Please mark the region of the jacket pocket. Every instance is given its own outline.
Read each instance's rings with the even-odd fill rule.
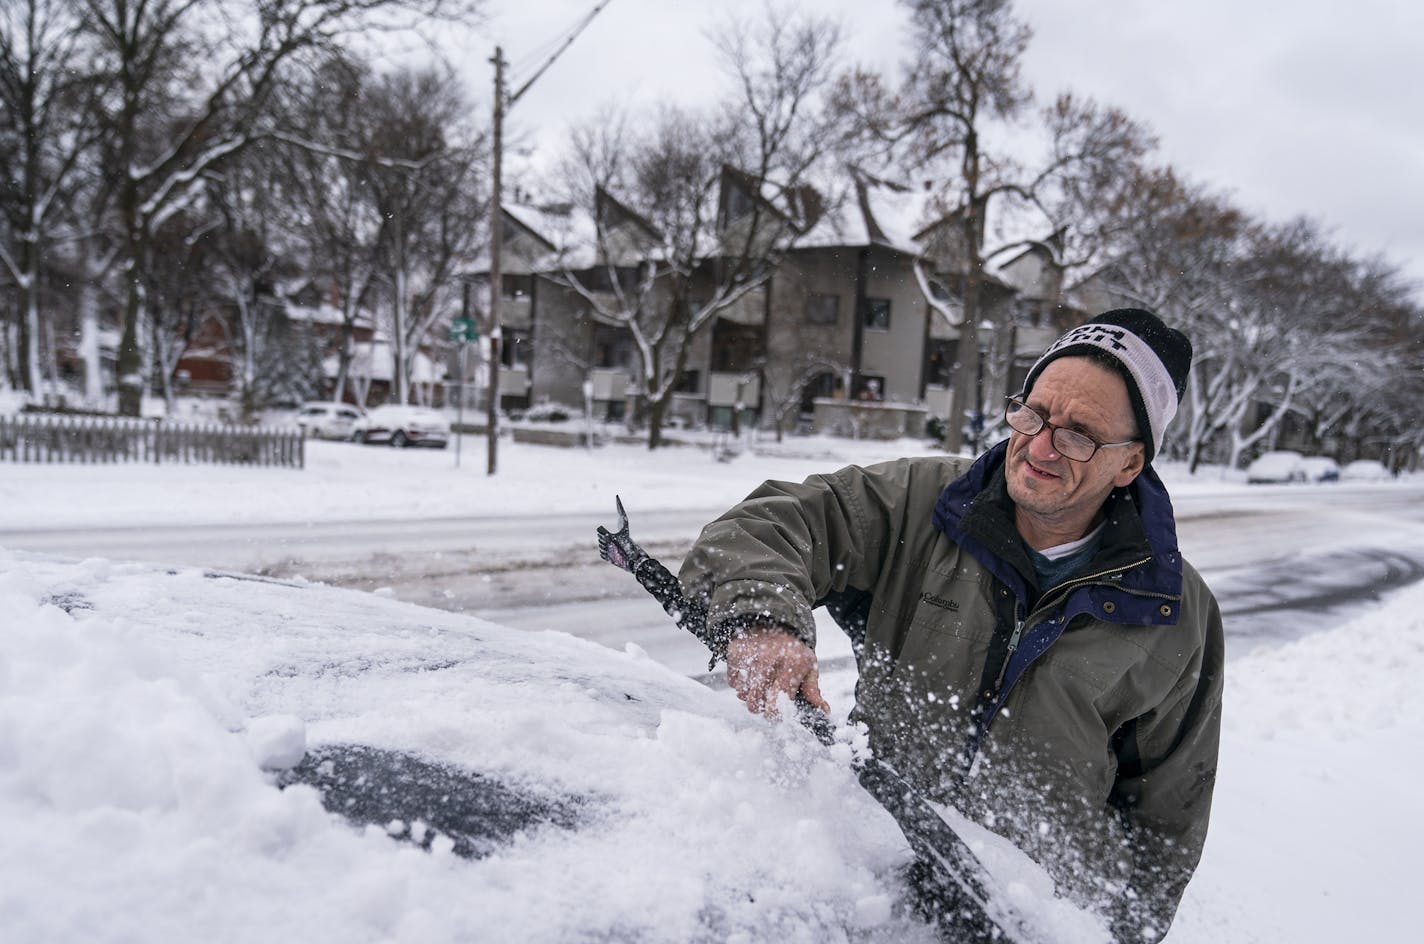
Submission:
[[[988,588],[974,575],[960,575],[947,579],[934,579],[937,575],[930,573],[927,577],[911,614],[896,660],[897,666],[914,669],[928,676],[962,675],[966,661],[978,658],[980,666],[994,631],[994,614],[988,599]]]

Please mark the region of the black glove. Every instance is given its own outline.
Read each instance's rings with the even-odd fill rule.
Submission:
[[[638,568],[650,558],[630,537],[628,519],[619,497],[615,496],[619,518],[619,528],[617,532],[612,532],[601,526],[597,528],[600,556],[611,564],[636,575]]]

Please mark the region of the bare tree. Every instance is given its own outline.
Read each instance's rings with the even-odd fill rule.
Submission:
[[[1335,245],[1318,225],[1303,219],[1276,226],[1253,221],[1223,197],[1184,182],[1169,169],[1135,174],[1120,203],[1100,218],[1112,235],[1115,258],[1078,290],[1086,294],[1101,292],[1113,303],[1136,304],[1153,309],[1192,337],[1195,353],[1177,439],[1167,444],[1164,454],[1184,456],[1194,471],[1210,449],[1230,467],[1275,442],[1290,416],[1311,427],[1318,442],[1332,429],[1340,436],[1368,411],[1364,405],[1383,402],[1383,389],[1397,386],[1397,346],[1387,340],[1409,317],[1408,292],[1392,269],[1379,261],[1362,261]]]
[[[169,409],[174,406],[177,393],[175,378],[180,362],[189,353],[222,300],[213,287],[217,279],[213,264],[211,239],[216,223],[185,212],[176,215],[153,234],[153,263],[145,273],[145,295],[150,304],[149,343],[152,354],[152,380],[158,387]]]
[[[208,200],[220,224],[208,239],[215,290],[228,312],[229,359],[243,417],[250,420],[266,404],[260,392],[260,367],[273,359],[267,348],[274,318],[285,318],[280,281],[295,274],[294,266],[300,257],[289,234],[283,231],[280,192],[265,147],[260,143],[223,162],[220,169],[208,174]]]
[[[114,78],[116,90],[103,109],[107,133],[107,166],[112,170],[129,278],[117,367],[121,413],[137,415],[143,390],[142,322],[148,317],[141,274],[149,263],[154,231],[198,196],[203,175],[226,158],[242,150],[267,131],[268,103],[286,65],[309,51],[331,47],[344,34],[371,24],[375,16],[393,11],[436,17],[469,12],[474,0],[248,0],[240,6],[215,0],[83,0],[107,74]]]
[[[1418,341],[1424,334],[1424,313],[1413,299],[1413,289],[1394,266],[1378,258],[1360,260],[1355,267],[1351,308],[1355,316],[1368,322],[1366,342],[1359,349],[1338,351],[1299,410],[1308,422],[1310,436],[1322,451],[1358,455],[1367,440],[1385,443],[1399,466],[1417,461],[1424,442],[1424,346]]]
[[[665,107],[638,133],[624,134],[622,122],[600,123],[576,133],[570,165],[570,199],[593,220],[592,265],[565,264],[559,280],[581,300],[593,321],[625,331],[636,353],[635,376],[649,427],[649,449],[658,449],[667,410],[695,344],[723,314],[759,298],[784,254],[824,208],[824,196],[811,185],[812,170],[824,151],[825,116],[818,104],[840,36],[828,21],[771,10],[761,25],[731,24],[714,38],[738,92],[717,114],[706,115]]]
[[[1252,222],[1226,198],[1184,181],[1171,168],[1145,169],[1124,176],[1127,183],[1120,200],[1103,205],[1096,217],[1099,229],[1110,233],[1113,258],[1093,275],[1084,290],[1101,296],[1082,300],[1095,308],[1126,304],[1149,308],[1193,338],[1194,353],[1183,416],[1173,439],[1164,446],[1164,455],[1177,455],[1177,441],[1185,442],[1181,452],[1194,471],[1206,446],[1223,428],[1220,417],[1238,409],[1231,380],[1237,368],[1238,351],[1231,318],[1237,263],[1246,253]]]
[[[372,185],[374,169],[371,119],[367,112],[372,76],[364,65],[338,53],[319,62],[305,80],[292,83],[282,95],[280,124],[301,132],[299,142],[281,149],[277,172],[283,196],[282,208],[304,267],[313,278],[328,283],[334,291],[341,320],[336,346],[337,368],[332,399],[342,400],[348,390],[357,322],[368,307],[385,227]]]
[[[372,88],[365,103],[372,116],[372,155],[386,160],[373,161],[370,170],[375,209],[385,222],[380,245],[382,271],[390,292],[389,322],[394,358],[394,394],[398,403],[409,402],[412,364],[436,322],[458,310],[456,271],[473,265],[488,229],[480,221],[487,211],[479,160],[484,141],[463,120],[470,111],[452,74],[433,71],[402,72],[386,76]]]
[[[963,447],[962,417],[982,411],[969,375],[979,353],[985,268],[994,258],[1029,244],[1022,236],[1025,218],[1035,220],[1033,239],[1063,232],[1059,241],[1082,257],[1061,262],[1085,265],[1093,253],[1089,230],[1068,235],[1086,207],[1116,186],[1117,176],[1154,146],[1150,134],[1120,112],[1064,94],[1039,114],[1039,128],[1049,139],[1044,157],[1029,168],[1010,157],[1017,149],[1003,133],[1026,118],[1034,101],[1020,74],[1020,61],[1032,34],[1014,15],[1009,0],[907,0],[914,29],[914,52],[898,91],[892,92],[879,75],[861,71],[842,78],[836,100],[849,122],[851,145],[869,161],[878,158],[936,186],[936,215],[956,221],[956,230],[936,252],[961,303],[947,306],[930,291],[924,293],[933,310],[958,322],[960,337],[945,447],[955,453]],[[991,243],[991,215],[996,223],[1019,221]]]
[[[85,155],[94,144],[95,126],[89,102],[104,89],[87,68],[83,9],[68,0],[15,0],[0,7],[0,177],[7,182],[0,195],[0,265],[15,287],[18,315],[16,329],[19,387],[38,393],[42,380],[42,361],[53,367],[55,351],[41,352],[41,338],[47,333],[41,295],[44,261],[72,207]]]

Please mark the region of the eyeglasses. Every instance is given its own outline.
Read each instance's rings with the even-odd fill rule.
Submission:
[[[1131,445],[1140,441],[1136,439],[1119,442],[1101,443],[1083,433],[1048,423],[1044,416],[1016,397],[1008,397],[1004,417],[1010,428],[1028,437],[1034,437],[1047,426],[1051,431],[1051,442],[1054,449],[1065,458],[1079,462],[1089,462],[1101,448]]]

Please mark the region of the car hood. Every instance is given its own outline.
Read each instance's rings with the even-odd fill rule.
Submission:
[[[815,938],[931,940],[930,933],[902,910],[901,870],[911,855],[894,822],[855,782],[844,743],[826,751],[794,723],[753,719],[732,696],[665,670],[638,651],[616,652],[559,633],[532,634],[372,595],[294,582],[94,560],[74,562],[0,550],[0,809],[12,853],[0,860],[8,932],[26,940],[249,940],[276,935],[302,940],[710,940],[779,938],[788,927]]]

